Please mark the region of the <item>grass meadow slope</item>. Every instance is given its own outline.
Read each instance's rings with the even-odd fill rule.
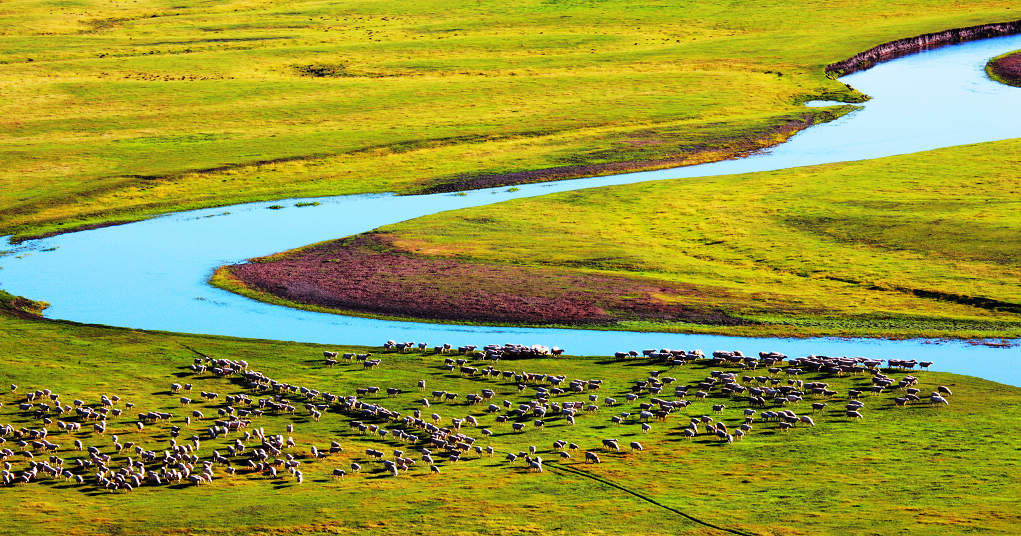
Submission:
[[[657,369],[685,384],[707,377],[711,368],[700,364],[670,367],[640,359],[565,358],[503,361],[496,368],[604,380],[598,396],[619,398],[621,405],[579,415],[573,427],[554,417],[542,428],[515,433],[480,406],[465,406],[464,395],[487,387],[516,404],[533,397],[531,388],[520,394],[513,379],[474,378],[443,370],[442,355],[374,353],[384,361],[379,369],[366,370],[356,361],[325,367],[322,346],[148,332],[18,318],[0,312],[1,394],[0,422],[33,427],[40,421],[18,407],[26,392],[50,387],[66,401],[81,399],[91,406],[105,393],[136,405],[121,417],[111,417],[104,437],[90,431],[68,434],[53,428],[50,438],[69,465],[82,454],[71,449],[72,438],[99,448],[119,465],[128,452],[116,453],[110,434],[148,449],[168,448],[167,425],[135,430],[133,412],[162,411],[174,413],[173,425],[185,426],[179,417],[198,409],[208,416],[183,429],[182,441],[210,426],[225,396],[251,392],[237,382],[187,370],[196,354],[247,360],[251,367],[281,381],[346,395],[370,385],[403,389],[399,396],[363,395],[362,399],[410,414],[433,389],[461,393],[457,403],[434,401],[430,409],[445,420],[471,414],[494,433],[488,440],[475,427],[466,431],[497,450],[496,456],[468,454],[459,462],[439,461],[440,474],[430,474],[426,463],[394,479],[363,453],[366,448],[414,452],[410,444],[356,432],[349,417],[330,409],[317,423],[300,406],[295,416],[268,413],[252,425],[294,437],[297,446],[285,451],[301,461],[306,482],[246,473],[238,460],[238,475],[230,478],[219,465],[211,485],[144,486],[128,494],[47,478],[38,483],[0,487],[0,501],[4,506],[0,534],[25,536],[49,534],[666,534],[715,535],[723,532],[700,525],[662,507],[668,507],[721,527],[760,535],[829,534],[1007,534],[1021,521],[1021,490],[1016,479],[1021,447],[1011,431],[1021,416],[1021,390],[973,378],[933,372],[916,372],[924,393],[941,383],[954,391],[949,406],[938,408],[925,403],[897,409],[891,402],[904,391],[865,397],[864,421],[845,419],[841,408],[847,388],[869,384],[867,376],[804,375],[801,379],[826,381],[839,393],[822,412],[810,413],[807,401],[790,409],[813,416],[816,425],[783,432],[773,422],[759,422],[745,438],[730,445],[705,435],[686,441],[680,433],[689,416],[710,415],[734,429],[742,420],[744,403],[714,394],[642,432],[638,423],[611,424],[609,416],[651,400],[647,391],[634,402],[623,401],[632,384]],[[529,473],[521,462],[506,463],[503,454],[524,450],[531,444],[548,463],[545,473]],[[613,453],[599,447],[601,438],[642,442],[644,451]],[[184,408],[169,390],[171,382],[194,383],[195,402]],[[580,444],[570,460],[561,460],[551,445],[557,438]],[[338,440],[345,450],[318,461],[310,456],[311,446],[325,447]],[[205,458],[238,435],[226,439],[204,439],[198,453]],[[583,463],[584,449],[598,451],[602,464]],[[198,390],[219,393],[217,402],[199,400]],[[655,505],[605,483],[613,483],[659,503]],[[20,455],[9,458],[17,471],[27,463]],[[723,413],[711,413],[710,404],[727,404]],[[331,477],[334,467],[348,470],[344,478]],[[16,395],[5,390],[9,382],[20,385]],[[359,474],[349,469],[351,461],[364,466]],[[363,348],[329,347],[334,350],[363,352]],[[425,392],[415,388],[419,378],[427,381]],[[565,395],[554,398],[561,401],[588,397]],[[906,373],[889,371],[898,380]]]
[[[1021,218],[1021,187],[1017,180],[1021,140],[1009,140],[875,160],[734,176],[661,181],[570,192],[432,215],[382,228],[365,236],[317,245],[222,270],[216,281],[226,288],[264,298],[269,294],[297,303],[372,314],[479,322],[605,326],[628,329],[697,331],[749,335],[846,335],[908,337],[1018,337],[1021,333]]]
[[[261,199],[385,191],[412,192],[470,185],[472,177],[519,173],[518,180],[536,179],[526,172],[554,168],[545,178],[721,159],[781,141],[793,131],[832,115],[833,111],[803,109],[798,103],[813,96],[857,100],[862,96],[822,74],[826,64],[887,40],[948,28],[1016,18],[1016,3],[1007,0],[955,3],[931,1],[703,2],[586,2],[531,0],[510,3],[261,1],[112,3],[107,1],[41,2],[14,0],[0,10],[0,233],[26,235],[141,218],[167,211]]]

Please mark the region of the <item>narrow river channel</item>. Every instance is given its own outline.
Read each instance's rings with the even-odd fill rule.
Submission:
[[[520,186],[513,193],[506,188],[417,196],[370,195],[317,198],[319,206],[294,208],[295,200],[248,204],[171,214],[141,222],[56,236],[9,247],[12,252],[0,258],[0,286],[12,293],[51,303],[46,317],[134,328],[336,344],[378,345],[389,339],[464,344],[512,343],[558,345],[575,355],[607,355],[619,350],[668,347],[705,350],[778,351],[793,356],[812,354],[934,360],[935,368],[1021,386],[1021,348],[1002,349],[956,341],[841,339],[773,339],[658,333],[469,326],[389,321],[316,313],[264,304],[211,287],[206,281],[217,266],[374,229],[380,226],[433,213],[558,192],[635,182],[765,171],[918,152],[943,147],[1021,137],[1021,89],[990,82],[982,69],[989,58],[1021,47],[1021,35],[955,45],[904,57],[841,79],[874,98],[864,108],[833,122],[812,127],[772,150],[743,159],[672,169]],[[283,210],[266,210],[272,204],[286,205]]]

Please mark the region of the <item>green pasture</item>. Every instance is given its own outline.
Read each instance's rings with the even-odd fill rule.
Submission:
[[[439,413],[445,420],[472,414],[495,433],[488,441],[475,428],[466,431],[499,452],[493,457],[469,455],[457,463],[440,462],[441,474],[431,474],[424,463],[394,479],[363,454],[365,448],[414,452],[411,446],[351,431],[351,417],[330,411],[316,424],[300,406],[295,416],[258,417],[253,425],[283,435],[285,424],[294,422],[296,447],[289,451],[301,460],[306,482],[298,486],[293,478],[241,475],[231,478],[218,469],[215,483],[205,486],[142,487],[131,493],[111,493],[93,486],[75,487],[59,479],[0,488],[4,514],[0,534],[539,534],[721,534],[662,507],[669,507],[715,525],[756,534],[926,534],[1006,534],[1021,520],[1017,473],[1021,446],[1011,431],[1021,415],[1021,390],[971,377],[916,371],[924,394],[940,383],[954,390],[948,407],[937,408],[925,403],[898,409],[890,401],[899,392],[865,397],[864,421],[845,420],[841,410],[847,388],[869,384],[866,376],[825,377],[808,373],[802,379],[827,381],[841,393],[813,417],[817,425],[781,433],[775,423],[757,423],[746,438],[731,445],[703,436],[687,441],[678,434],[690,416],[711,415],[733,428],[742,421],[745,402],[714,397],[693,404],[642,434],[638,423],[611,425],[609,416],[650,400],[646,392],[634,404],[623,400],[630,385],[656,369],[684,384],[706,377],[712,368],[702,365],[671,367],[640,360],[622,362],[607,358],[532,359],[496,362],[496,369],[561,374],[571,378],[604,380],[597,413],[580,414],[574,427],[552,417],[544,429],[513,433],[480,406],[466,407],[463,395],[491,387],[497,400],[526,401],[533,390],[520,395],[513,381],[472,378],[444,371],[440,355],[383,353],[379,350],[148,332],[0,316],[1,401],[0,423],[38,427],[38,421],[16,408],[28,390],[51,388],[65,399],[96,403],[101,394],[118,395],[136,407],[111,420],[106,438],[87,431],[70,436],[54,429],[48,439],[63,446],[58,454],[70,460],[81,455],[69,448],[74,436],[120,459],[108,435],[152,449],[166,448],[167,428],[153,425],[135,432],[133,412],[155,410],[175,412],[174,425],[192,409],[201,409],[208,417],[185,429],[182,438],[201,432],[215,416],[216,403],[199,402],[198,390],[217,392],[222,397],[243,392],[236,383],[186,370],[197,353],[240,360],[278,380],[345,395],[369,385],[404,389],[399,397],[371,396],[363,398],[409,414],[434,389],[461,393],[458,403],[433,403],[426,411]],[[321,356],[324,349],[376,352],[383,366],[366,372],[357,361],[326,367]],[[534,444],[548,465],[539,475],[503,461],[503,453],[523,450]],[[641,441],[643,452],[609,453],[600,448],[601,438]],[[183,408],[168,388],[171,382],[194,383],[193,407]],[[332,439],[340,441],[345,452],[317,461],[309,459],[310,445],[326,447]],[[557,439],[578,443],[581,449],[561,463],[551,445]],[[581,462],[584,449],[598,450],[603,464]],[[224,441],[204,440],[199,454],[206,457]],[[604,482],[616,484],[659,503],[649,503]],[[604,396],[616,397],[622,404],[612,409],[602,404]],[[344,479],[330,476],[334,467],[349,470]],[[711,413],[711,404],[726,403],[723,414]],[[365,466],[357,475],[348,468],[353,460]],[[26,462],[17,455],[10,460],[18,471]],[[789,408],[810,415],[806,402]],[[560,396],[559,400],[587,399],[585,394]],[[424,394],[415,387],[419,378],[427,381]],[[20,385],[15,395],[5,390],[8,383]]]
[[[824,75],[823,66],[884,41],[948,28],[1016,18],[1016,4],[1007,0],[955,3],[928,1],[694,2],[588,2],[533,0],[518,2],[329,2],[311,0],[283,3],[252,0],[119,3],[95,0],[41,2],[13,0],[0,9],[0,233],[26,235],[145,217],[172,210],[278,198],[389,191],[408,193],[461,181],[465,176],[569,166],[630,162],[633,168],[657,167],[656,161],[697,162],[734,156],[736,141],[759,147],[782,141],[774,129],[794,119],[823,119],[832,112],[804,109],[799,103],[814,96],[857,101],[863,96]]]

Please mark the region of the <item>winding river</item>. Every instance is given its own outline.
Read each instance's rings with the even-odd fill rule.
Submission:
[[[655,347],[778,351],[791,355],[823,354],[934,360],[936,368],[1021,386],[1021,350],[975,346],[963,342],[897,341],[862,339],[766,339],[680,334],[468,326],[389,321],[309,312],[260,303],[207,285],[207,280],[215,267],[312,243],[358,233],[427,214],[558,192],[634,182],[754,172],[904,154],[944,147],[1021,137],[1021,90],[989,81],[982,68],[990,57],[1021,47],[1021,36],[1009,36],[950,46],[894,60],[841,79],[874,98],[862,109],[833,122],[812,127],[770,151],[742,159],[688,167],[528,185],[511,192],[506,188],[418,196],[368,195],[319,198],[320,206],[294,208],[296,200],[256,203],[170,214],[141,222],[45,238],[10,247],[11,252],[0,258],[0,285],[9,292],[52,303],[45,315],[50,318],[144,329],[337,344],[378,345],[389,339],[461,344],[515,343],[558,345],[577,355],[606,355],[618,350]],[[266,210],[272,204],[285,204],[286,210]]]

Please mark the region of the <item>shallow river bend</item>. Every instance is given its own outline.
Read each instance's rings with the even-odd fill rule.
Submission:
[[[206,282],[215,267],[312,243],[367,231],[376,227],[432,213],[557,192],[644,181],[764,171],[917,152],[942,147],[1021,137],[1021,90],[988,81],[983,69],[988,58],[1021,47],[1021,36],[1009,36],[950,46],[894,60],[841,79],[874,98],[863,109],[833,122],[809,128],[773,150],[747,158],[682,168],[520,186],[514,193],[505,188],[420,196],[369,195],[319,198],[320,206],[295,209],[289,199],[284,210],[266,210],[275,201],[171,214],[135,223],[25,242],[0,259],[0,286],[10,292],[51,303],[46,317],[146,329],[339,344],[378,345],[389,339],[461,344],[514,343],[558,345],[577,355],[605,355],[619,350],[651,347],[779,351],[793,356],[811,354],[930,359],[938,368],[1021,386],[1021,348],[1000,349],[954,342],[818,339],[766,339],[680,334],[464,326],[390,321],[314,313],[260,303],[210,286]]]

